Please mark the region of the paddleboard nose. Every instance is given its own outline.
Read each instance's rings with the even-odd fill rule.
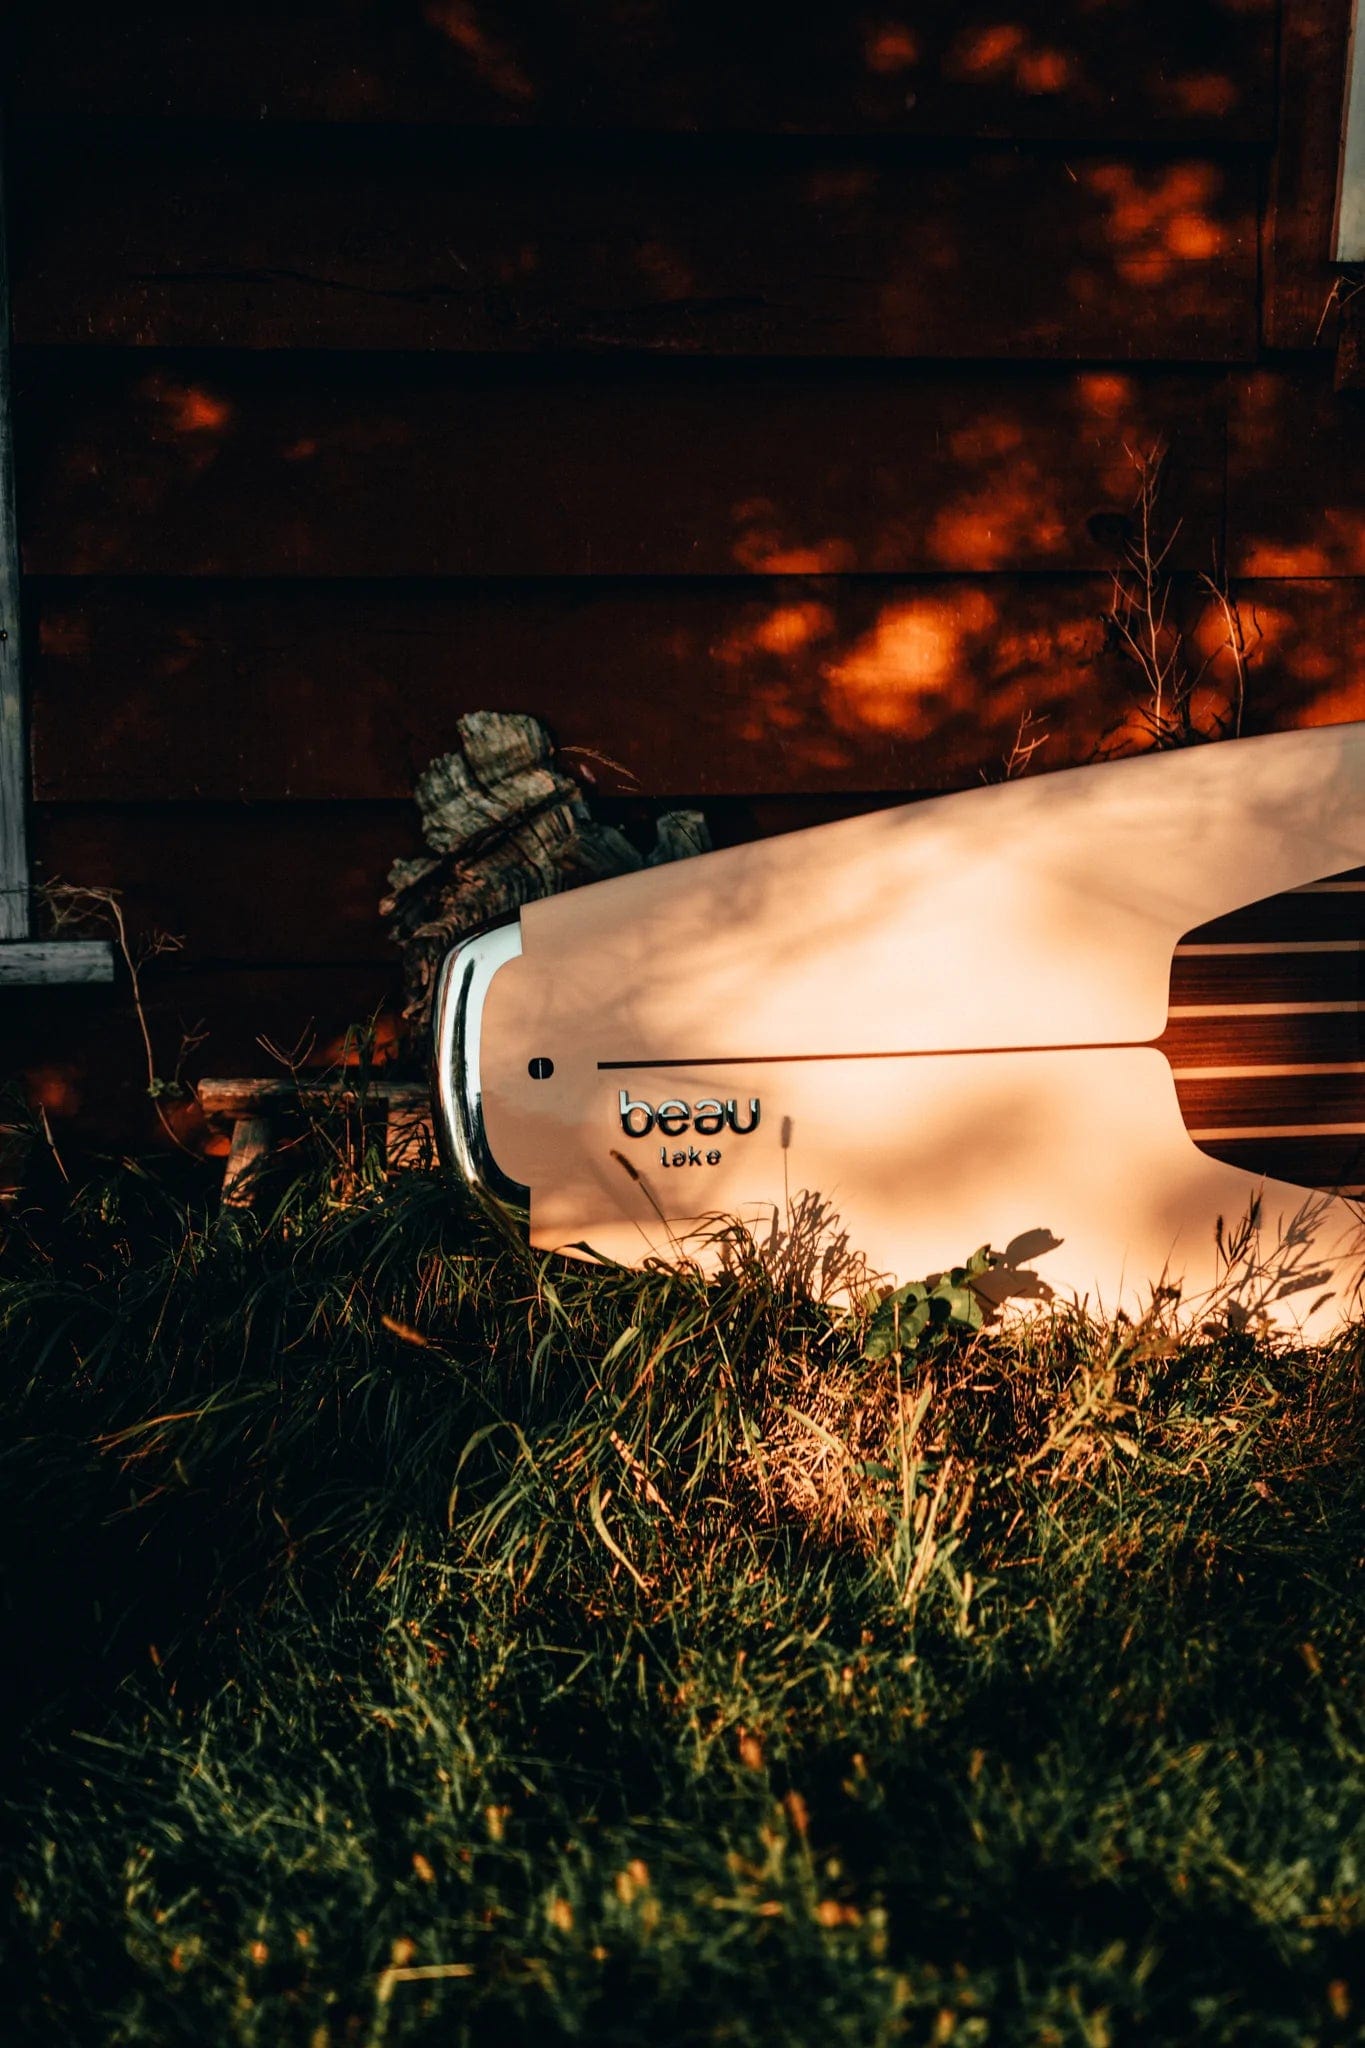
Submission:
[[[522,953],[520,921],[513,919],[471,936],[452,949],[442,964],[433,998],[433,1088],[437,1142],[444,1159],[472,1189],[522,1209],[529,1206],[530,1190],[504,1172],[489,1143],[484,1088],[484,1009],[495,974]],[[548,1078],[554,1063],[541,1055],[530,1063],[536,1078]]]
[[[1252,1213],[1291,1246],[1305,1246],[1304,1201],[1314,1202],[1312,1284],[1330,1267],[1338,1316],[1361,1274],[1362,1222],[1347,1197],[1365,1188],[1365,725],[1352,724],[1141,757],[959,793],[609,881],[524,906],[517,921],[463,941],[444,962],[435,1003],[438,1124],[446,1156],[470,1184],[528,1211],[533,1245],[594,1252],[628,1264],[674,1255],[722,1216],[770,1231],[805,1191],[879,1271],[906,1279],[945,1269],[981,1242],[1048,1236],[1047,1280],[1089,1300],[1140,1308],[1144,1288],[1179,1277],[1192,1295],[1223,1281],[1227,1230]],[[1288,1304],[1311,1281],[1274,1252],[1262,1265]]]

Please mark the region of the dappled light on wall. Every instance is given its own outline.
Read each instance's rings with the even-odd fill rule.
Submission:
[[[960,81],[1006,83],[1029,95],[1057,94],[1065,90],[1072,80],[1074,60],[1064,51],[1033,40],[1028,29],[1020,23],[998,22],[963,31],[949,47],[944,63],[945,74]]]
[[[959,695],[969,666],[959,658],[959,646],[965,637],[988,633],[997,621],[995,600],[979,589],[956,599],[921,599],[883,608],[872,633],[827,667],[827,702],[836,724],[898,732],[911,741],[922,739],[936,725],[940,712],[951,709],[955,686]],[[974,704],[973,709],[987,724],[992,723],[990,704]]]
[[[165,428],[173,435],[193,435],[222,432],[230,423],[232,408],[228,401],[201,386],[181,384],[169,379],[159,377],[148,381],[148,394],[159,405]]]

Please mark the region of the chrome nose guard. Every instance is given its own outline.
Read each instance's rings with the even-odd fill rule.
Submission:
[[[498,969],[522,953],[520,920],[514,919],[467,938],[451,950],[440,967],[433,1004],[433,1082],[437,1139],[443,1159],[470,1187],[514,1208],[529,1208],[530,1190],[503,1173],[493,1156],[485,1127],[481,1073],[482,1017],[489,986]]]

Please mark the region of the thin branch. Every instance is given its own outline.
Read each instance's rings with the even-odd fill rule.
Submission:
[[[1140,694],[1137,714],[1153,749],[1179,748],[1209,739],[1241,735],[1246,705],[1250,647],[1237,603],[1216,558],[1212,569],[1198,580],[1222,617],[1225,633],[1223,644],[1193,665],[1185,630],[1172,613],[1175,575],[1169,564],[1181,522],[1163,532],[1159,506],[1167,451],[1159,444],[1145,451],[1126,450],[1139,479],[1129,533],[1111,577],[1111,603],[1105,618],[1118,651],[1137,673]],[[1199,700],[1213,663],[1226,652],[1232,676],[1226,711],[1206,713]]]
[[[183,1034],[175,1069],[169,1079],[159,1072],[142,990],[141,970],[149,961],[183,949],[184,939],[157,928],[142,936],[135,947],[130,938],[119,892],[108,888],[71,884],[57,880],[43,886],[39,892],[57,933],[67,926],[103,922],[111,929],[127,972],[135,1017],[142,1045],[147,1080],[146,1091],[165,1134],[177,1148],[193,1157],[193,1149],[184,1143],[165,1112],[163,1101],[193,1097],[193,1090],[180,1078],[185,1058],[207,1035],[201,1026]]]

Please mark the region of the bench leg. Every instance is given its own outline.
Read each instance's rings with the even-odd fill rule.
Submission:
[[[273,1135],[270,1119],[258,1116],[239,1117],[233,1124],[232,1138],[223,1181],[222,1203],[230,1207],[249,1207],[254,1196],[257,1175],[271,1155]]]
[[[410,1170],[430,1170],[436,1158],[432,1124],[429,1109],[393,1108],[388,1111],[385,1123],[385,1167],[388,1174]]]

